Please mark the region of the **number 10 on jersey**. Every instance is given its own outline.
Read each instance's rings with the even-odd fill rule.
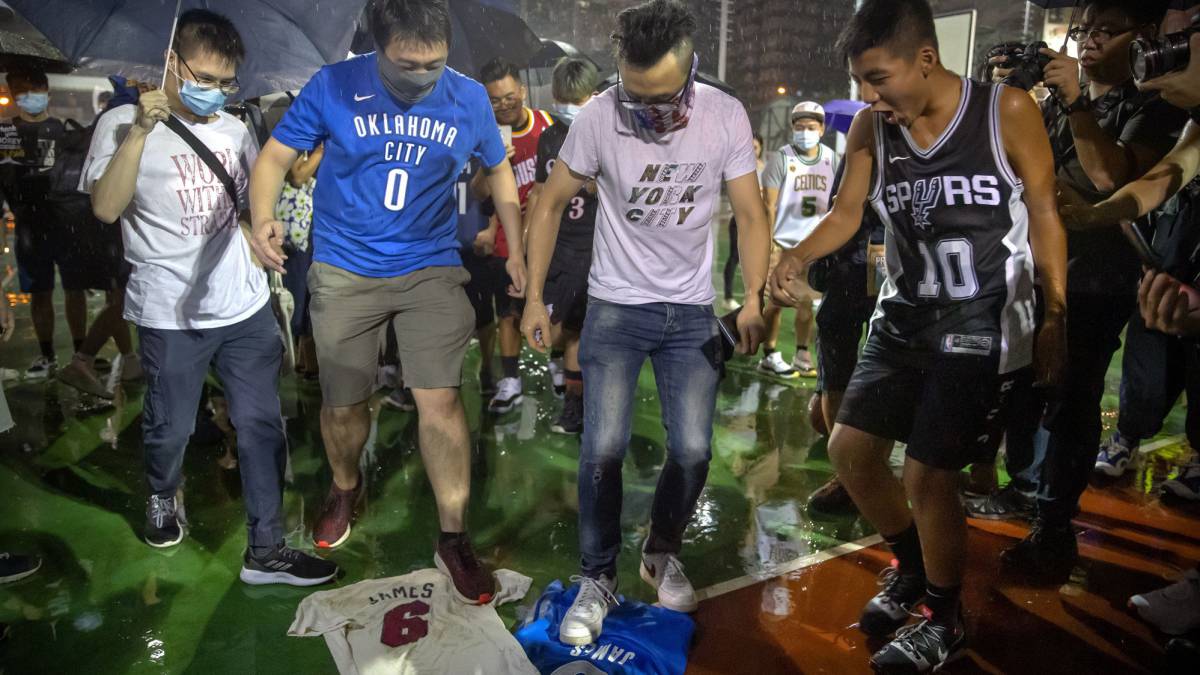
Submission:
[[[938,241],[932,252],[926,242],[918,240],[917,244],[925,264],[924,276],[918,287],[918,296],[928,298],[937,298],[944,285],[949,298],[956,300],[964,300],[975,296],[979,290],[979,285],[974,267],[973,246],[969,240],[958,238]]]

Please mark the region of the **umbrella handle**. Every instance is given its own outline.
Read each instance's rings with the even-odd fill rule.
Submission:
[[[169,53],[171,49],[171,45],[173,45],[178,23],[182,0],[177,0],[172,22],[172,25],[169,37],[168,46],[168,54],[164,62],[164,66],[163,73],[160,85],[160,90],[165,90],[165,83],[167,76],[167,64],[169,61]]]

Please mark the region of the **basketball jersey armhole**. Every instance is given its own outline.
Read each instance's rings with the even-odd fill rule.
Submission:
[[[874,202],[882,197],[884,178],[884,169],[886,161],[882,117],[877,114],[872,114],[874,141],[873,183],[872,188],[868,196],[868,201]]]
[[[1020,190],[1023,185],[1021,181],[1016,175],[1008,160],[1002,133],[1002,117],[1000,106],[1005,85],[995,84],[992,88],[989,110],[989,131],[993,158],[999,172],[1014,190]]]

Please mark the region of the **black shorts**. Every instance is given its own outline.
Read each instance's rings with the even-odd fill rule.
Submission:
[[[524,299],[509,297],[507,290],[512,282],[505,269],[506,259],[494,256],[482,257],[476,256],[472,251],[462,250],[461,254],[463,266],[472,276],[465,289],[476,314],[476,328],[480,329],[494,323],[496,319],[511,316],[520,317],[524,309]]]
[[[591,258],[590,253],[576,253],[563,251],[556,253],[548,271],[544,294],[544,300],[553,323],[560,323],[568,330],[577,332],[582,331],[588,302],[587,292]]]
[[[845,391],[855,370],[864,327],[869,321],[876,304],[875,299],[866,293],[867,275],[866,266],[850,265],[834,268],[826,278],[826,289],[816,315],[818,362],[818,391]]]
[[[119,225],[101,223],[91,214],[90,204],[86,198],[80,200],[46,201],[13,204],[16,221],[16,252],[22,293],[52,292],[55,287],[55,267],[62,280],[63,289],[71,291],[92,289],[111,290],[116,286],[123,260]]]
[[[869,339],[846,391],[836,422],[879,437],[907,443],[907,455],[918,462],[938,469],[959,470],[971,464],[992,459],[1008,425],[1013,391],[1018,387],[1026,386],[1032,377],[1032,368],[1001,375],[997,371],[996,357],[934,355],[918,360]]]

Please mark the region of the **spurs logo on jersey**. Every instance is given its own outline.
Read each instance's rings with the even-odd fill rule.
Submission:
[[[881,116],[875,117],[875,176],[870,201],[886,225],[888,279],[883,286],[871,330],[895,345],[919,352],[999,357],[1000,373],[1009,373],[1031,364],[1033,340],[1033,262],[1028,241],[1028,214],[1022,198],[1023,187],[1009,165],[1001,137],[999,115],[1000,86],[963,80],[963,94],[954,118],[939,138],[927,149],[920,149],[906,128],[884,123]]]
[[[959,204],[993,206],[1000,206],[999,179],[994,175],[977,175],[972,177],[956,176],[941,176],[919,180],[911,187],[907,181],[887,186],[885,192],[888,211],[894,214],[911,206],[912,217],[917,228],[929,229],[929,210],[940,204],[944,194],[944,204],[951,207]]]
[[[825,145],[819,145],[817,158],[811,160],[800,155],[794,146],[789,144],[780,149],[781,160],[785,163],[786,173],[779,188],[774,238],[783,247],[794,247],[810,233],[828,210],[836,166],[836,153]]]

